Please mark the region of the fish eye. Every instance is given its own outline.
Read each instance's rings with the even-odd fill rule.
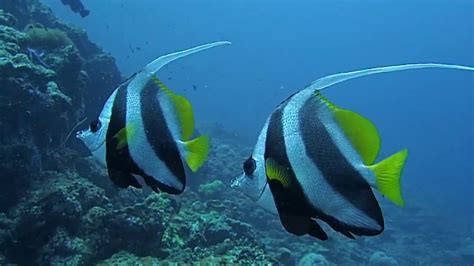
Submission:
[[[243,164],[243,168],[246,175],[252,175],[256,168],[256,163],[254,159],[250,156]]]
[[[95,133],[96,132],[100,129],[101,125],[101,124],[100,120],[97,119],[93,121],[90,124],[90,128],[91,132]]]

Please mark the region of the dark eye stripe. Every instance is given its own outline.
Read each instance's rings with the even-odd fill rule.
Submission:
[[[246,175],[252,175],[256,168],[256,164],[254,159],[251,157],[249,157],[243,164],[243,168]]]
[[[101,127],[101,123],[98,119],[93,121],[90,124],[90,129],[93,133],[97,132],[100,128]]]

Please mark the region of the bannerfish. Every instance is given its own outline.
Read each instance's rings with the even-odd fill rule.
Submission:
[[[241,191],[267,210],[278,215],[285,230],[295,235],[308,235],[323,240],[329,238],[317,220],[322,220],[334,230],[347,237],[379,235],[384,229],[384,220],[381,209],[372,189],[376,190],[390,201],[399,206],[406,205],[401,190],[401,174],[409,152],[404,149],[381,161],[376,162],[380,150],[381,142],[377,129],[370,120],[352,111],[341,108],[331,102],[322,95],[321,90],[338,83],[355,78],[374,74],[421,68],[447,68],[474,71],[474,68],[465,66],[427,63],[429,64],[412,64],[375,68],[331,75],[318,79],[302,90],[292,95],[276,107],[269,117],[260,133],[252,154],[243,162],[243,172],[232,179],[231,186]]]
[[[226,41],[222,41],[199,46],[186,50],[162,56],[148,64],[139,72],[120,85],[111,95],[106,102],[98,118],[90,123],[89,129],[76,132],[76,137],[84,143],[95,158],[107,168],[109,178],[119,187],[124,188],[131,186],[137,188],[143,187],[136,178],[140,176],[149,187],[156,192],[161,191],[172,194],[179,194],[184,190],[186,182],[186,170],[183,160],[194,173],[200,168],[207,158],[209,147],[209,140],[205,135],[192,139],[194,132],[194,117],[192,107],[189,101],[184,97],[175,93],[165,86],[155,75],[157,71],[167,64],[179,58],[217,46],[231,44]]]

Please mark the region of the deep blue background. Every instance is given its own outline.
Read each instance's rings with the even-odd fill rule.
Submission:
[[[216,48],[174,63],[159,73],[159,77],[171,88],[187,96],[193,104],[198,122],[217,122],[235,133],[255,139],[264,121],[275,105],[316,78],[329,74],[377,66],[419,62],[438,62],[474,65],[474,1],[435,1],[344,1],[248,1],[240,0],[224,1],[86,0],[82,0],[92,13],[84,20],[60,4],[60,0],[42,0],[50,5],[59,17],[86,29],[90,37],[117,58],[118,65],[125,76],[131,74],[159,55],[217,40],[228,40],[234,42],[232,46]],[[326,96],[340,106],[354,110],[369,118],[378,126],[383,142],[381,159],[405,147],[409,147],[410,153],[403,181],[407,204],[423,205],[472,227],[474,209],[473,106],[474,73],[450,70],[417,70],[364,78],[339,85],[325,91]],[[192,90],[192,85],[197,85],[197,91]],[[114,88],[96,88],[110,90]]]

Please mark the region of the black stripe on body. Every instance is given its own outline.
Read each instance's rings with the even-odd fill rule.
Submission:
[[[281,222],[287,231],[296,235],[309,234],[323,240],[327,240],[327,235],[316,222],[311,218],[316,216],[314,210],[307,199],[301,186],[296,177],[289,160],[286,149],[282,122],[283,110],[288,101],[285,101],[273,112],[268,125],[265,147],[265,162],[268,158],[272,158],[277,164],[286,168],[288,174],[287,178],[290,180],[289,187],[285,187],[279,182],[275,180],[270,180],[267,175],[268,184],[272,193],[276,207],[278,211]]]
[[[119,150],[117,148],[118,140],[114,137],[118,132],[126,126],[127,90],[129,82],[127,82],[119,86],[116,93],[112,107],[110,120],[106,134],[106,161],[109,178],[118,186],[122,188],[126,188],[130,185],[139,188],[142,187],[130,173],[137,172],[138,168],[131,158],[128,147],[127,146]]]
[[[384,226],[384,222],[380,207],[369,185],[357,170],[350,164],[334,142],[322,121],[317,116],[322,110],[322,108],[328,108],[315,97],[310,97],[299,111],[299,119],[300,131],[304,144],[307,155],[318,168],[327,183],[339,194],[343,197],[354,207],[360,210],[368,216],[376,221],[380,226],[382,230],[375,230],[364,228],[360,228],[347,224],[332,217],[330,213],[326,214],[320,213],[320,218],[326,222],[337,231],[344,233],[344,230],[349,231],[357,235],[375,235],[383,231]]]
[[[177,178],[182,185],[182,189],[177,189],[164,184],[154,179],[158,183],[161,190],[174,194],[178,194],[183,191],[186,183],[186,177],[182,159],[178,149],[177,143],[174,140],[166,122],[163,112],[158,99],[159,88],[152,79],[150,80],[140,93],[141,111],[145,134],[148,141],[156,155],[166,166],[176,179]]]

